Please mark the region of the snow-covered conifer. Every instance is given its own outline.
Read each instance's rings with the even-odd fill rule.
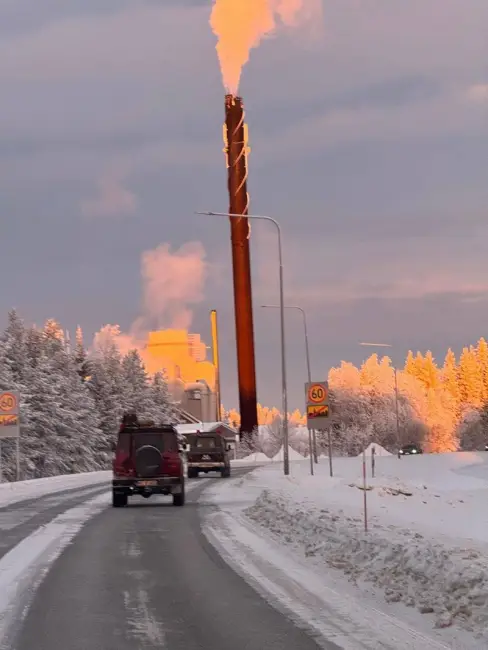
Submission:
[[[9,366],[14,381],[20,382],[24,379],[27,362],[26,333],[24,323],[17,313],[15,308],[8,313],[8,324],[1,338],[4,344],[5,363]]]

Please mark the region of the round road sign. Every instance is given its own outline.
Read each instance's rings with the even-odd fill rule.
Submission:
[[[0,411],[5,412],[3,413],[8,413],[16,409],[17,405],[17,399],[15,395],[11,393],[3,393],[0,397]]]
[[[326,392],[324,388],[321,384],[314,384],[309,387],[308,394],[308,401],[312,403],[318,404],[324,402],[326,398]]]

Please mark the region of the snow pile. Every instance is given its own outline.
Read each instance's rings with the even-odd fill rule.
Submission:
[[[479,514],[485,512],[488,498],[488,460],[479,455],[466,453],[416,457],[406,460],[386,456],[377,466],[376,479],[368,478],[369,533],[364,533],[363,496],[360,459],[335,459],[334,478],[327,477],[327,467],[318,465],[315,477],[307,475],[305,464],[295,466],[291,477],[285,477],[272,465],[259,469],[253,478],[252,492],[258,495],[244,511],[246,518],[273,535],[276,541],[290,545],[319,571],[329,567],[341,570],[353,584],[364,590],[367,582],[381,591],[388,603],[401,603],[431,616],[436,628],[458,625],[488,643],[488,519]]]
[[[112,476],[112,471],[98,471],[88,473],[59,476],[15,482],[16,483],[4,483],[0,484],[0,507],[4,507],[24,500],[33,499],[66,490],[79,488],[90,487],[106,483],[107,487]]]
[[[257,452],[249,455],[243,458],[231,461],[237,463],[253,463],[270,462],[271,459],[265,454],[262,452]]]
[[[393,531],[377,527],[372,534],[364,535],[362,521],[358,518],[341,516],[328,510],[311,507],[304,510],[303,505],[281,495],[263,491],[256,503],[245,511],[248,517],[288,543],[296,547],[308,557],[320,558],[327,564],[346,573],[352,582],[369,581],[383,589],[387,602],[402,602],[409,606],[416,606],[421,614],[434,613],[437,628],[448,626],[456,621],[472,629],[474,624],[488,626],[488,580],[487,557],[475,551],[456,549],[446,552],[444,545],[431,543],[418,533],[399,529]]]
[[[289,447],[289,461],[297,461],[304,460],[304,456],[300,454],[291,447]],[[284,450],[282,446],[275,456],[271,460],[274,462],[283,462],[284,458]]]
[[[393,455],[380,445],[375,443],[370,443],[364,451],[365,455],[369,457],[373,455],[373,448],[375,451],[375,455],[384,457]],[[359,456],[363,456],[362,452]]]

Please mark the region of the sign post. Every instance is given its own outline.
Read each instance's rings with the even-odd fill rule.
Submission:
[[[364,528],[366,534],[368,532],[368,528],[367,505],[367,483],[366,464],[366,460],[365,449],[363,449],[363,455],[362,453],[363,458],[362,462],[363,474],[363,498],[364,520]]]
[[[0,440],[9,438],[16,440],[16,479],[19,480],[20,470],[19,448],[20,426],[20,393],[17,391],[4,391],[0,393]]]
[[[305,385],[306,403],[307,425],[309,431],[319,430],[324,431],[328,429],[330,421],[329,400],[329,389],[327,380],[320,382],[307,382]],[[331,451],[329,447],[330,469],[332,477]],[[313,474],[313,465],[311,465],[311,471]]]

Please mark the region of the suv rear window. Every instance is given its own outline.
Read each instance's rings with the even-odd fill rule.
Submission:
[[[134,442],[136,450],[145,445],[150,445],[156,447],[161,452],[178,451],[178,447],[176,435],[170,432],[147,432],[141,431],[134,434]]]
[[[206,449],[214,449],[220,446],[217,439],[213,438],[197,438],[195,441],[195,445],[193,445],[197,448]]]

